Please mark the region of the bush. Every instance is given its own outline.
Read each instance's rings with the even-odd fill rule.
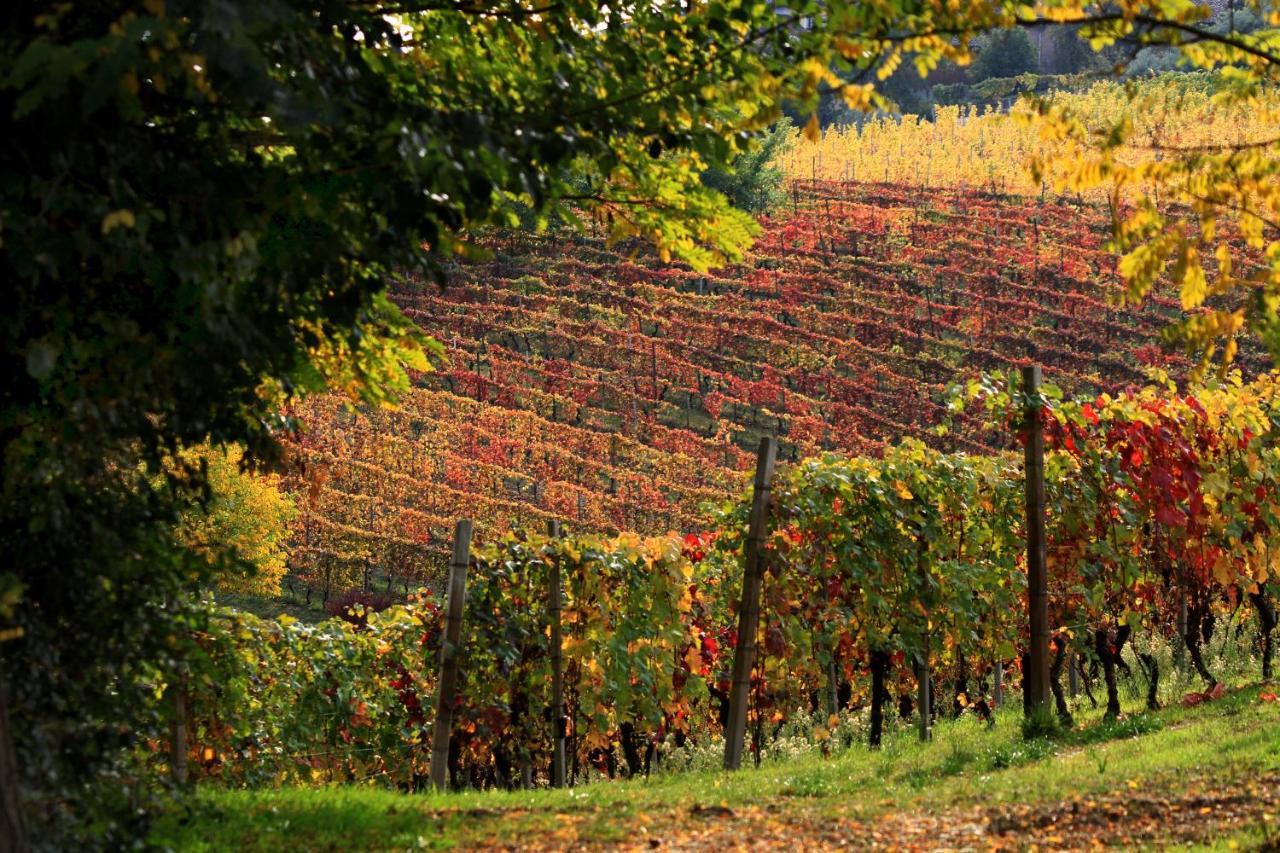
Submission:
[[[361,589],[352,589],[325,603],[325,610],[332,616],[343,620],[359,628],[367,627],[369,614],[385,611],[396,602],[390,595]]]

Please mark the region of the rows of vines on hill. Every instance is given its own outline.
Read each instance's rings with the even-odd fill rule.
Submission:
[[[449,347],[445,369],[420,376],[399,410],[349,414],[334,400],[311,401],[301,413],[309,428],[292,443],[303,509],[295,534],[297,579],[321,596],[357,584],[371,565],[383,568],[388,584],[438,570],[454,518],[476,518],[482,537],[559,518],[587,530],[659,532],[697,527],[701,506],[737,491],[759,435],[777,435],[790,460],[832,450],[875,454],[899,436],[916,436],[943,450],[989,451],[991,443],[964,420],[942,437],[934,429],[946,416],[945,386],[955,378],[1039,360],[1056,382],[1073,392],[1113,391],[1141,381],[1151,366],[1183,373],[1188,361],[1152,345],[1158,331],[1179,311],[1176,300],[1157,296],[1135,309],[1116,310],[1107,301],[1120,287],[1106,242],[1106,212],[1066,201],[1014,200],[968,191],[929,194],[902,185],[796,184],[789,204],[767,225],[750,264],[704,275],[588,240],[517,236],[494,242],[494,261],[458,268],[448,289],[402,289],[396,296],[406,313]]]
[[[825,455],[783,466],[773,483],[757,666],[751,689],[752,747],[759,752],[779,726],[799,714],[837,715],[869,708],[869,740],[879,742],[889,699],[909,707],[920,666],[932,672],[950,707],[988,713],[997,668],[1014,683],[1026,645],[1023,476],[1019,453],[946,453],[909,438],[878,457]],[[1054,692],[1065,723],[1070,721],[1060,681],[1066,660],[1095,665],[1104,682],[1108,714],[1118,713],[1117,671],[1138,660],[1156,705],[1161,672],[1150,649],[1157,642],[1182,643],[1211,695],[1219,680],[1200,653],[1217,620],[1245,606],[1254,609],[1263,674],[1269,675],[1275,614],[1267,584],[1280,565],[1280,380],[1268,373],[1251,383],[1232,381],[1189,394],[1166,386],[1075,401],[1037,398],[1032,407],[1045,422],[1049,562]],[[725,722],[748,501],[729,502],[706,534],[549,539],[532,531],[501,538],[476,552],[470,575],[450,770],[454,785],[503,786],[546,780],[551,734],[548,569],[558,563],[564,586],[565,708],[573,772],[644,773],[657,753],[681,744],[713,742]],[[442,616],[430,593],[414,604],[313,626],[222,611],[200,645],[225,673],[212,689],[192,689],[191,754],[210,775],[238,785],[297,779],[378,779],[410,788],[425,784]],[[1006,434],[1018,434],[1027,402],[1015,386],[977,380],[968,389],[979,416]]]
[[[1041,133],[1047,123],[1038,117],[1035,100],[1017,103],[1011,111],[953,106],[936,107],[931,116],[889,116],[826,130],[816,142],[783,146],[779,166],[791,180],[896,182],[912,184],[930,192],[940,189],[961,188],[1033,196],[1054,188],[1060,175],[1084,164],[1080,162],[1053,164],[1054,158],[1071,152],[1054,133]],[[1273,112],[1280,104],[1275,91],[1259,90],[1248,110],[1213,95],[1221,88],[1221,79],[1209,74],[1172,74],[1130,85],[1106,80],[1080,92],[1054,92],[1049,100],[1080,115],[1092,128],[1102,129],[1124,116],[1131,124],[1125,145],[1116,156],[1129,166],[1160,158],[1163,150],[1229,145],[1249,147],[1274,137]],[[1035,159],[1049,167],[1039,179],[1028,166]],[[1086,191],[1093,201],[1105,201],[1105,187]]]

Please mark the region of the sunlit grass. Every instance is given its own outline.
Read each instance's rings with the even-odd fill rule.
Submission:
[[[1077,706],[1077,727],[1052,739],[1022,740],[1019,708],[1005,707],[992,728],[970,716],[938,722],[930,743],[920,743],[909,722],[893,727],[878,752],[858,742],[827,759],[811,752],[730,775],[717,770],[659,773],[648,779],[587,784],[571,790],[489,791],[413,795],[367,786],[258,791],[202,789],[191,810],[171,813],[157,829],[153,841],[180,849],[320,849],[444,847],[489,842],[517,842],[530,833],[555,833],[564,815],[572,816],[578,837],[603,841],[625,839],[650,816],[718,805],[732,808],[776,804],[813,814],[868,818],[892,810],[925,810],[1057,800],[1128,790],[1184,790],[1189,778],[1202,773],[1221,783],[1280,767],[1280,707],[1259,701],[1257,684],[1236,689],[1218,701],[1189,710],[1176,704],[1157,712],[1143,712],[1137,689],[1125,697],[1125,714],[1118,722],[1103,722],[1101,711]]]

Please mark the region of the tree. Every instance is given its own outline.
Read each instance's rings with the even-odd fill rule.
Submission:
[[[183,514],[177,531],[180,544],[203,556],[216,566],[229,551],[237,557],[236,563],[243,571],[220,574],[216,580],[221,591],[262,595],[278,595],[286,567],[286,547],[290,533],[290,525],[297,513],[293,500],[278,488],[278,476],[256,475],[243,469],[243,453],[238,447],[224,448],[199,447],[182,455],[187,464],[205,465],[209,494],[206,499],[197,501]]]
[[[1022,29],[1004,29],[989,34],[979,48],[978,57],[973,66],[973,77],[976,82],[992,78],[1007,78],[1038,71],[1038,60],[1035,49],[1026,31]]]
[[[1080,36],[1076,28],[1063,27],[1054,30],[1051,34],[1053,65],[1052,71],[1056,74],[1077,74],[1091,69],[1099,64],[1098,56]]]
[[[703,184],[723,194],[736,208],[754,213],[767,213],[783,201],[786,194],[782,185],[783,174],[775,162],[791,142],[793,130],[790,122],[784,119],[768,130],[755,147],[735,157],[729,169],[709,169],[701,175]]]

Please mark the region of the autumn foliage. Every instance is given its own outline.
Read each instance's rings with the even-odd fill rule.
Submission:
[[[1023,477],[1018,453],[947,453],[910,438],[876,457],[825,455],[786,466],[777,474],[768,536],[759,653],[751,684],[752,749],[759,750],[778,724],[825,707],[835,714],[912,695],[919,666],[948,686],[957,708],[989,709],[995,668],[1015,676],[1025,647],[1025,533],[1020,512]],[[720,736],[725,714],[748,500],[728,503],[705,535],[548,538],[531,532],[503,536],[477,551],[470,575],[451,763],[452,784],[508,786],[522,778],[545,779],[553,717],[566,716],[572,767],[633,775],[646,772],[656,750]],[[1016,385],[993,378],[973,383],[962,396],[975,414],[1006,434],[1023,428],[1027,410],[1043,420],[1049,448],[1045,464],[1054,652],[1096,661],[1105,673],[1109,712],[1119,711],[1114,672],[1126,643],[1139,634],[1184,643],[1208,685],[1196,702],[1223,695],[1197,650],[1204,620],[1247,599],[1259,610],[1265,669],[1271,666],[1267,584],[1280,554],[1280,435],[1276,425],[1277,378],[1268,374],[1251,383],[1233,380],[1189,393],[1165,386],[1075,400],[1027,396]],[[312,627],[226,612],[204,642],[226,673],[217,692],[201,695],[193,750],[216,757],[207,771],[236,782],[385,777],[406,787],[422,784],[440,637],[440,607],[426,596],[359,621]],[[564,585],[565,708],[551,710],[547,569],[558,563]]]
[[[1113,256],[1104,248],[1110,219],[1103,209],[1071,199],[1012,199],[965,187],[931,192],[902,184],[797,183],[784,210],[767,222],[750,262],[706,275],[661,262],[650,254],[589,239],[519,235],[492,241],[493,261],[456,266],[447,289],[401,287],[395,296],[407,315],[447,346],[448,365],[418,377],[398,408],[349,412],[337,398],[312,400],[294,411],[305,425],[290,444],[297,472],[292,484],[302,512],[295,529],[295,575],[320,589],[355,584],[370,564],[398,577],[438,578],[454,518],[472,517],[483,539],[557,518],[581,530],[657,533],[705,526],[703,506],[739,492],[760,434],[777,435],[785,460],[836,452],[877,455],[901,436],[914,436],[942,451],[988,452],[1007,445],[1007,437],[983,434],[971,419],[955,419],[944,436],[935,427],[948,418],[946,389],[954,380],[1036,361],[1069,393],[1097,394],[1140,384],[1153,366],[1181,375],[1191,362],[1158,346],[1158,332],[1180,308],[1175,294],[1158,293],[1137,308],[1113,307],[1121,287]],[[1258,365],[1252,350],[1241,354],[1247,371]]]

